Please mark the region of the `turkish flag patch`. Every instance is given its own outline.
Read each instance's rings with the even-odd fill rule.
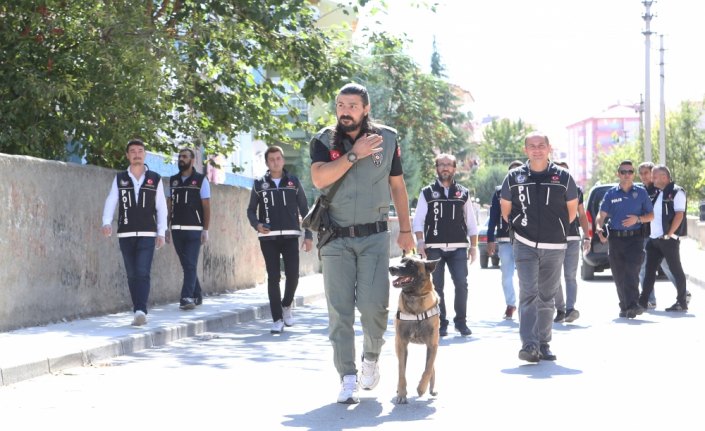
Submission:
[[[340,151],[333,149],[329,151],[329,156],[330,154],[331,161],[333,161],[339,158],[341,155]]]

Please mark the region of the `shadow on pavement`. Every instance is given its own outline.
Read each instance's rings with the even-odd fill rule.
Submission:
[[[396,422],[402,423],[410,421],[423,421],[435,414],[437,409],[432,405],[435,399],[426,397],[418,398],[411,397],[408,404],[394,406],[388,414],[383,415],[384,408],[382,404],[374,398],[365,398],[364,390],[361,394],[360,404],[349,405],[334,403],[300,414],[286,415],[291,420],[283,421],[282,426],[294,428],[304,428],[311,431],[338,431],[359,428],[370,428]],[[399,429],[403,429],[402,424]]]
[[[512,369],[505,369],[501,370],[502,373],[514,375],[524,375],[533,379],[547,379],[555,376],[574,375],[582,374],[582,371],[561,366],[552,361],[541,361],[536,364],[524,364]]]

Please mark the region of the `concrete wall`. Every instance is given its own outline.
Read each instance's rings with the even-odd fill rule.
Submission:
[[[0,331],[47,324],[58,321],[131,310],[131,305],[122,258],[116,236],[105,239],[100,232],[103,205],[116,172],[110,169],[43,160],[29,157],[0,154]],[[202,249],[199,261],[199,279],[207,295],[229,292],[252,287],[266,281],[266,271],[256,234],[247,221],[246,212],[250,190],[234,186],[212,185],[210,239]],[[177,302],[180,296],[182,273],[173,245],[168,244],[155,252],[152,270],[151,306]],[[310,253],[301,252],[300,274],[305,275],[321,271],[316,248]],[[390,240],[393,257],[402,254],[396,245],[397,221],[392,219]]]

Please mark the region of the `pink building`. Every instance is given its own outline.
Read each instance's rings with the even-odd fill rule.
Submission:
[[[584,187],[589,183],[598,160],[598,154],[609,153],[614,146],[634,141],[639,137],[640,119],[637,106],[618,105],[611,106],[606,110],[596,115],[573,124],[567,127],[568,133],[568,149],[567,160],[572,174],[578,184]]]

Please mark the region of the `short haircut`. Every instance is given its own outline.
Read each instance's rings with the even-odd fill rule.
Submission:
[[[511,162],[508,167],[508,170],[511,170],[524,164],[522,161],[518,160],[515,160]]]
[[[633,164],[631,160],[622,160],[619,164],[617,168],[618,171],[620,167],[624,165],[632,166],[633,168]]]
[[[538,131],[534,131],[532,132],[531,132],[525,137],[524,142],[525,147],[527,144],[528,139],[534,137],[543,137],[547,145],[550,145],[549,139],[545,133]]]
[[[186,147],[179,150],[179,153],[186,152],[190,153],[192,159],[195,159],[195,155],[194,151],[190,148],[186,148]]]
[[[283,149],[279,146],[273,145],[268,147],[264,154],[265,162],[267,162],[269,154],[278,152],[282,154],[283,157],[284,155]]]
[[[369,105],[369,95],[367,89],[363,85],[355,83],[348,83],[341,88],[338,94],[341,95],[357,95],[361,96],[364,107],[365,106]]]
[[[657,170],[665,172],[669,179],[670,180],[672,179],[670,170],[667,166],[663,165],[657,165],[653,167],[652,172]]]
[[[437,155],[435,159],[435,165],[437,168],[439,160],[444,159],[448,159],[452,161],[454,167],[458,166],[457,165],[457,161],[455,156],[450,154],[442,153],[438,155]]]
[[[138,138],[133,138],[128,141],[126,148],[126,152],[129,152],[130,147],[133,146],[140,146],[144,148],[145,148],[145,145],[142,139]]]
[[[638,169],[640,171],[644,168],[648,168],[650,172],[654,168],[655,164],[649,161],[646,161],[639,164]]]

